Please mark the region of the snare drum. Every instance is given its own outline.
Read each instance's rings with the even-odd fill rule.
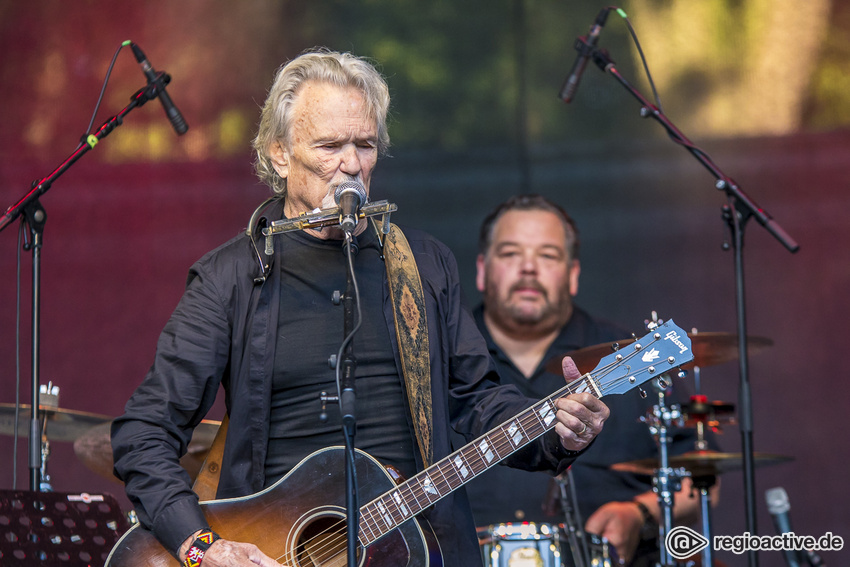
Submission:
[[[508,523],[495,525],[478,529],[479,541],[482,551],[485,567],[562,567],[561,556],[561,532],[558,526],[540,523]]]

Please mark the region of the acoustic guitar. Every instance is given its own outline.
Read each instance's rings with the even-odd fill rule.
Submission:
[[[594,370],[584,375],[406,481],[398,483],[380,463],[362,451],[356,451],[355,462],[359,499],[368,503],[360,507],[358,546],[359,565],[366,567],[422,567],[443,564],[439,545],[426,521],[416,517],[419,513],[554,427],[556,423],[554,400],[573,393],[587,392],[597,397],[624,393],[693,359],[690,338],[670,320],[627,347],[603,358]],[[202,502],[201,506],[211,528],[225,539],[254,543],[267,555],[290,567],[344,567],[346,562],[344,447],[332,447],[312,453],[275,484],[256,494],[245,497]],[[181,563],[160,545],[151,532],[137,525],[132,528],[116,543],[107,559],[105,567],[179,567]]]

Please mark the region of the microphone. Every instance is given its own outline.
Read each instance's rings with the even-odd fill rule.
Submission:
[[[607,19],[610,8],[604,8],[599,13],[587,36],[578,38],[575,47],[578,50],[579,54],[568,77],[563,85],[559,94],[560,98],[566,103],[570,103],[576,92],[583,73],[587,65],[591,53],[594,49],[598,41],[602,29]]]
[[[149,83],[158,82],[157,95],[161,102],[167,116],[178,135],[186,134],[188,126],[180,112],[175,105],[166,91],[165,86],[167,79],[162,81],[162,74],[158,75],[151,65],[142,51],[135,43],[131,43],[130,46],[146,77]]]
[[[777,487],[766,490],[765,495],[768,509],[772,517],[777,534],[792,532],[789,513],[790,509],[790,503],[785,489],[781,487]],[[785,549],[784,553],[786,561],[789,567],[800,567],[801,560],[797,551]]]
[[[344,232],[351,234],[358,223],[358,215],[362,206],[366,203],[367,199],[365,189],[362,184],[357,181],[345,181],[336,188],[334,196],[336,204],[338,205],[340,213],[340,224]]]

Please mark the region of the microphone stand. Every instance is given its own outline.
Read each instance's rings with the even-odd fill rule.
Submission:
[[[766,211],[757,205],[703,152],[698,148],[654,105],[620,75],[608,53],[603,49],[593,50],[592,57],[598,67],[612,76],[641,103],[641,117],[656,119],[666,130],[671,139],[685,147],[717,180],[714,187],[727,193],[728,204],[723,207],[723,217],[731,231],[733,238],[736,292],[740,383],[739,388],[739,410],[744,471],[747,529],[753,536],[757,534],[756,519],[752,405],[747,356],[747,333],[743,261],[743,229],[749,219],[754,218],[791,253],[797,252],[799,246]],[[751,550],[748,557],[750,567],[758,567],[758,551]]]
[[[338,360],[334,354],[334,367],[340,370],[339,396],[335,399],[323,392],[321,396],[323,416],[326,402],[338,401],[341,412],[345,445],[346,537],[347,543],[346,548],[347,566],[352,567],[358,565],[357,554],[359,530],[359,512],[354,451],[356,427],[355,404],[356,400],[355,387],[356,358],[353,353],[351,335],[356,326],[354,315],[356,307],[356,284],[353,271],[353,256],[357,250],[352,233],[345,231],[343,246],[347,259],[346,290],[342,297],[335,291],[333,299],[335,304],[343,303],[344,313],[344,349]],[[341,225],[342,216],[339,206],[310,213],[304,213],[294,218],[275,221],[261,231],[265,238],[266,255],[273,255],[273,240],[275,235],[296,230]],[[358,212],[357,219],[381,216],[381,233],[389,233],[391,213],[397,210],[397,205],[385,201],[365,204]]]
[[[32,398],[29,434],[29,490],[36,492],[41,491],[41,471],[43,467],[43,458],[40,446],[41,436],[41,424],[39,403],[40,373],[40,310],[41,288],[41,261],[42,239],[47,217],[46,212],[38,199],[51,188],[53,183],[84,155],[94,148],[98,142],[123,123],[124,117],[133,109],[141,106],[159,94],[159,90],[170,81],[170,76],[164,75],[161,80],[150,83],[135,93],[131,98],[131,102],[120,112],[103,123],[96,133],[87,135],[84,141],[63,163],[47,176],[32,183],[31,190],[16,203],[8,208],[0,219],[0,232],[19,217],[23,215],[23,221],[29,228],[31,238],[30,243],[24,245],[24,251],[32,250],[32,276],[31,341],[31,394]]]
[[[360,301],[355,296],[355,286],[353,270],[353,259],[356,249],[351,231],[345,231],[343,246],[347,260],[346,279],[346,289],[342,299],[344,314],[343,322],[345,346],[341,359],[336,362],[341,366],[340,395],[339,404],[342,417],[343,431],[345,442],[345,475],[346,497],[347,543],[347,566],[353,567],[357,565],[357,558],[359,511],[354,452],[356,427],[356,417],[355,408],[356,404],[355,383],[356,358],[353,352],[353,340],[352,333],[355,329],[355,301]]]

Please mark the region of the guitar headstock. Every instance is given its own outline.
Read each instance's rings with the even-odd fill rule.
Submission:
[[[690,339],[685,331],[678,327],[672,320],[668,320],[631,344],[603,358],[590,374],[603,395],[624,393],[652,379],[657,378],[669,371],[693,360],[694,356]]]

